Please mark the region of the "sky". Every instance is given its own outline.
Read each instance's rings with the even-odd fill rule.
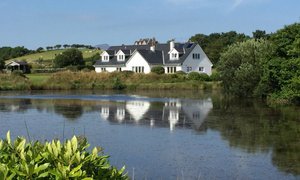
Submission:
[[[206,34],[217,32],[226,32],[232,30],[249,35],[254,31],[258,29],[267,31],[268,33],[273,32],[289,24],[300,22],[300,0],[0,0],[0,46],[24,46],[31,49],[35,49],[39,47],[53,46],[57,44],[75,44],[73,43],[92,45],[104,44],[106,43],[110,45],[132,44],[137,40],[141,38],[150,38],[154,37],[161,43],[174,39],[179,42],[185,42],[192,36],[199,33]]]

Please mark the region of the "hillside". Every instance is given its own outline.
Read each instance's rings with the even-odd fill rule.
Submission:
[[[55,56],[65,51],[65,49],[62,49],[58,50],[54,50],[46,51],[39,53],[32,54],[15,58],[13,59],[8,60],[5,62],[8,62],[12,60],[25,60],[29,63],[34,64],[41,60],[45,62],[52,62],[53,59],[54,61]],[[83,52],[82,53],[84,58],[87,58],[91,57],[97,53],[97,52],[100,53],[100,50],[82,49],[79,50]]]

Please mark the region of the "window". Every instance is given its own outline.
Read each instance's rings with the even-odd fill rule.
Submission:
[[[178,53],[171,53],[171,55],[170,59],[173,60],[177,60],[178,58]]]
[[[198,53],[193,53],[192,57],[193,55],[193,59],[200,59],[200,54]]]
[[[101,68],[101,72],[106,72],[106,68]]]
[[[175,73],[176,71],[176,67],[167,67],[167,73]]]
[[[102,56],[102,60],[104,61],[108,61],[109,60],[109,56]]]
[[[144,73],[144,67],[142,66],[133,66],[132,69],[133,72],[140,73]]]
[[[119,55],[118,58],[118,60],[124,60],[125,59],[124,55]]]
[[[202,72],[204,72],[204,67],[199,67],[199,71]]]
[[[192,71],[192,67],[187,67],[187,72],[188,72]]]
[[[116,70],[116,71],[121,72],[122,70],[122,68],[121,67],[117,67]]]

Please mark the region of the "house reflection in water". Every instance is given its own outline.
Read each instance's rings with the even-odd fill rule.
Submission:
[[[139,122],[148,111],[150,107],[150,102],[146,101],[127,101],[126,104],[126,108],[129,113],[133,119],[137,122]]]
[[[199,129],[205,120],[208,114],[213,107],[212,102],[210,98],[206,99],[200,100],[186,100],[172,99],[168,101],[164,102],[153,102],[137,100],[131,101],[127,101],[115,103],[110,103],[109,105],[105,105],[101,107],[101,118],[108,121],[112,123],[120,123],[133,124],[146,125],[152,127],[168,127],[170,131],[174,131],[176,127],[189,127]]]

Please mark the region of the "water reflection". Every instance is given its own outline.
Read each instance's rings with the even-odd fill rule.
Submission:
[[[262,103],[249,100],[228,100],[224,99],[220,96],[206,96],[196,100],[189,98],[185,99],[175,98],[164,98],[165,94],[158,98],[149,98],[145,96],[121,96],[118,95],[110,97],[90,96],[88,99],[83,96],[74,97],[75,99],[61,97],[57,98],[33,98],[29,96],[25,98],[0,98],[0,121],[1,126],[5,125],[6,121],[15,121],[14,114],[34,113],[30,110],[35,110],[49,114],[54,114],[61,117],[72,123],[77,123],[81,126],[90,126],[83,120],[90,119],[83,115],[90,113],[95,113],[98,121],[110,125],[129,125],[132,127],[139,126],[148,128],[151,130],[160,128],[172,135],[179,131],[177,129],[194,129],[195,134],[204,134],[208,129],[219,133],[223,141],[229,144],[230,149],[238,149],[246,153],[250,156],[259,153],[270,155],[271,161],[280,171],[296,175],[300,175],[300,111],[299,107],[275,108],[271,108]],[[1,113],[11,112],[10,119],[5,119]],[[197,139],[188,139],[196,144]],[[142,133],[136,136],[143,138]],[[226,149],[223,156],[226,156],[225,152],[230,150]]]
[[[218,104],[211,113],[215,116],[206,121],[208,127],[221,132],[223,138],[229,142],[231,147],[239,148],[249,153],[256,153],[258,152],[271,153],[272,157],[272,162],[284,172],[300,175],[300,111],[299,107],[268,108],[264,103],[247,100],[222,100],[220,101],[215,101],[214,104]]]
[[[100,111],[100,117],[104,120],[114,123],[119,123],[147,125],[151,127],[157,126],[158,127],[169,127],[170,131],[175,131],[176,126],[181,127],[192,127],[195,129],[199,129],[210,111],[213,107],[212,102],[210,98],[206,99],[200,100],[190,100],[170,99],[164,102],[153,102],[137,100],[131,101],[126,101],[107,104],[101,106]]]

